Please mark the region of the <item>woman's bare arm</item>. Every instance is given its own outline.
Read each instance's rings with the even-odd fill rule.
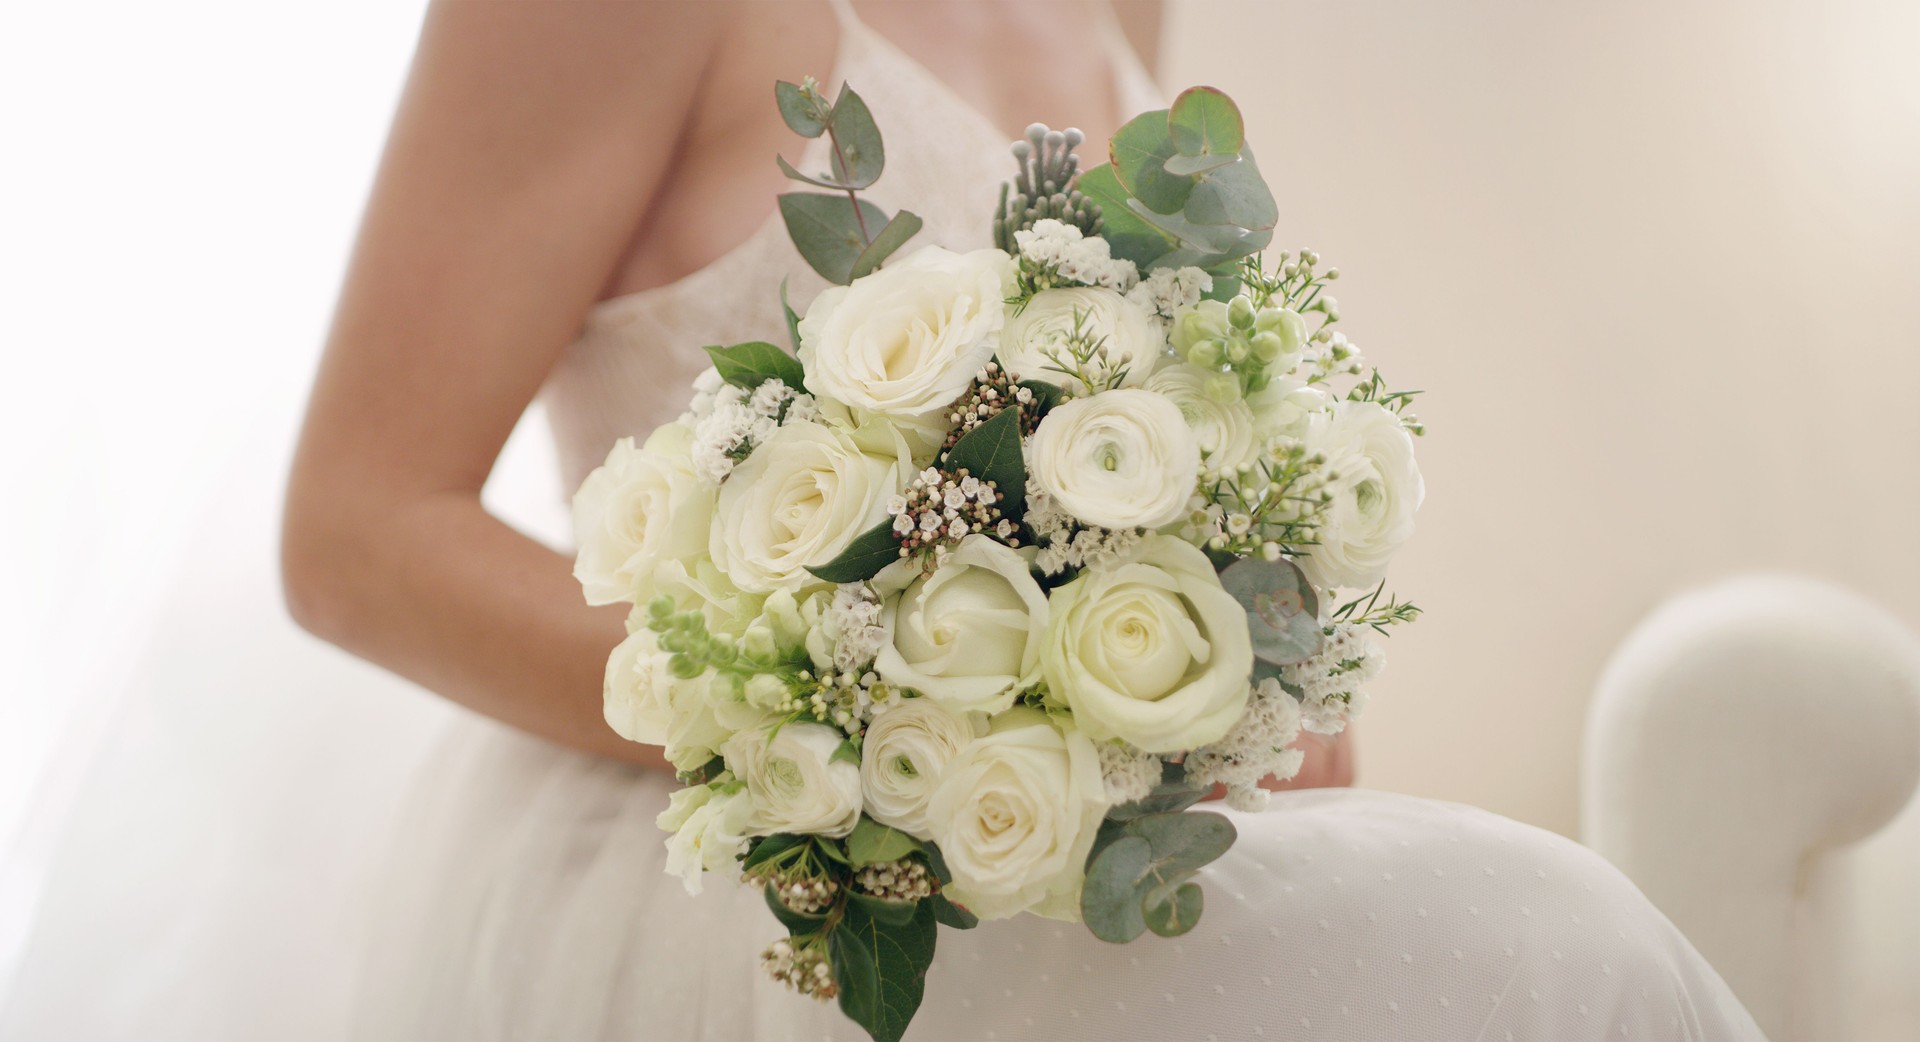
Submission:
[[[461,0],[432,7],[364,220],[307,414],[287,492],[282,570],[290,611],[310,631],[491,717],[575,748],[661,766],[657,751],[622,741],[603,724],[600,693],[605,655],[624,634],[620,609],[586,607],[565,558],[508,528],[481,509],[480,491],[501,446],[609,278],[656,193],[721,28],[712,8],[696,3],[516,3]]]

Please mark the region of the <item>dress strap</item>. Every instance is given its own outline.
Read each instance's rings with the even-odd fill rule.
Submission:
[[[855,27],[861,26],[862,22],[852,6],[851,0],[828,0],[829,4],[833,11],[843,31]]]

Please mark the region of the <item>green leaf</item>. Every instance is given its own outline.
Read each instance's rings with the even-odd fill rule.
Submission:
[[[807,843],[808,837],[792,834],[773,834],[757,840],[742,862],[744,868],[751,868],[767,861],[778,855]]]
[[[1159,936],[1166,937],[1178,936],[1191,930],[1198,921],[1203,910],[1204,898],[1202,889],[1196,883],[1188,882],[1176,888],[1166,900],[1147,904],[1143,914],[1146,927]]]
[[[843,739],[830,756],[829,763],[850,763],[858,766],[861,761],[861,755],[859,750],[850,739]]]
[[[923,852],[931,869],[941,886],[951,885],[953,877],[938,846],[931,842],[925,842],[923,846]]]
[[[1102,850],[1088,865],[1081,897],[1082,918],[1096,938],[1114,943],[1126,943],[1139,936],[1146,929],[1139,888],[1152,860],[1152,849],[1148,841],[1138,836],[1123,836]]]
[[[1152,855],[1152,871],[1162,877],[1159,882],[1195,871],[1226,853],[1237,837],[1237,830],[1226,816],[1209,812],[1184,812],[1150,815],[1135,819],[1125,826],[1126,833],[1149,842]]]
[[[798,327],[800,318],[788,301],[787,279],[783,277],[779,292],[780,300],[792,349],[796,355],[802,345]]]
[[[897,861],[921,850],[921,843],[910,835],[862,816],[847,839],[848,857],[855,869],[869,865]]]
[[[1116,177],[1129,194],[1155,212],[1169,214],[1180,211],[1196,185],[1193,179],[1167,173],[1165,162],[1178,151],[1168,130],[1168,110],[1155,110],[1135,117],[1116,132],[1109,144],[1110,162]]]
[[[810,566],[808,570],[820,580],[836,583],[861,582],[872,578],[888,565],[900,559],[900,544],[892,529],[892,520],[888,519],[854,538],[843,551],[830,562],[817,566]]]
[[[1033,416],[1036,420],[1043,417],[1063,399],[1064,393],[1059,386],[1046,380],[1030,379],[1019,381],[1018,386],[1026,388],[1031,391],[1034,397]]]
[[[826,919],[825,913],[809,915],[798,912],[788,906],[778,897],[774,886],[768,885],[764,890],[764,895],[769,908],[780,923],[788,929],[790,935],[799,936],[819,932]]]
[[[916,914],[918,901],[890,900],[870,894],[853,892],[849,894],[849,902],[884,926],[899,926],[907,924]]]
[[[1168,252],[1172,245],[1168,236],[1139,217],[1129,206],[1130,197],[1115,175],[1111,164],[1102,164],[1083,172],[1076,183],[1078,190],[1101,208],[1103,221],[1100,236],[1108,241],[1111,256],[1131,260],[1144,272],[1155,259]]]
[[[850,271],[850,280],[860,278],[878,268],[882,262],[920,230],[923,223],[921,218],[902,209],[893,216],[855,260]]]
[[[776,163],[786,177],[792,180],[831,190],[844,192],[857,187],[839,181],[827,176],[816,176],[807,174],[797,169],[783,157],[776,155]]]
[[[858,903],[850,902],[839,926],[829,935],[829,948],[842,1011],[868,1032],[875,1042],[899,1042],[923,998],[926,974],[933,960],[938,931],[932,907],[926,902],[915,902],[913,915],[903,924],[887,924],[875,918]]]
[[[1198,176],[1183,210],[1184,217],[1197,224],[1227,225],[1254,231],[1271,230],[1278,221],[1277,204],[1259,170],[1251,149],[1242,150],[1238,162],[1222,166]]]
[[[1244,146],[1244,124],[1237,106],[1226,94],[1212,87],[1196,86],[1180,93],[1168,111],[1168,126],[1171,139],[1180,153],[1186,156],[1237,154]]]
[[[932,907],[934,916],[937,922],[951,928],[965,930],[975,928],[979,923],[979,919],[963,907],[954,903],[942,894],[934,894],[926,900]]]
[[[783,81],[776,81],[776,103],[783,120],[790,129],[806,138],[817,138],[826,130],[826,123],[820,119],[816,107],[798,85]]]
[[[843,285],[850,282],[853,265],[868,245],[868,236],[882,229],[888,221],[885,213],[873,204],[864,200],[850,201],[846,196],[815,193],[786,193],[778,197],[779,208],[791,238],[800,254],[815,271],[830,282]],[[855,218],[854,207],[859,207],[860,219]]]
[[[1221,584],[1245,609],[1255,658],[1278,666],[1301,662],[1319,651],[1324,637],[1320,623],[1317,595],[1297,565],[1287,560],[1267,561],[1256,558],[1238,560],[1220,573]]]
[[[884,167],[884,149],[880,133],[864,100],[844,83],[827,123],[839,152],[833,158],[835,179],[850,188],[860,189],[868,187],[878,179]]]
[[[1004,409],[985,422],[963,435],[948,454],[944,466],[952,474],[965,470],[974,477],[994,482],[1000,497],[998,508],[1005,517],[1017,520],[1024,514],[1024,496],[1026,477],[1022,452],[1018,409]]]
[[[795,356],[770,343],[762,342],[748,342],[727,347],[709,346],[705,348],[721,378],[728,383],[750,390],[769,379],[778,379],[796,392],[805,390],[805,375],[803,367]]]
[[[1212,154],[1196,156],[1176,155],[1165,160],[1164,168],[1171,176],[1192,177],[1237,162],[1239,157],[1234,154]]]

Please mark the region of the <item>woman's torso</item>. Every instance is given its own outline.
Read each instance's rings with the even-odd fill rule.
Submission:
[[[648,267],[630,258],[615,281],[616,292],[589,311],[580,334],[550,376],[543,397],[558,447],[564,488],[572,490],[621,436],[642,436],[684,409],[693,377],[709,363],[701,346],[758,339],[781,340],[785,334],[778,293],[784,280],[798,309],[824,285],[792,248],[771,196],[787,187],[775,177],[737,177],[729,190],[745,193],[750,183],[766,193],[748,202],[686,205],[670,219],[651,213],[638,232],[636,257],[652,242],[681,258],[708,256],[693,239],[710,211],[714,237],[742,234],[738,223],[729,229],[724,214],[762,214],[740,243],[674,281],[619,293],[621,283],[646,285]],[[818,10],[806,29],[830,33],[836,42],[820,52],[833,69],[822,81],[831,95],[843,81],[859,91],[872,110],[886,142],[886,171],[866,196],[888,211],[907,207],[926,221],[913,243],[967,249],[988,246],[990,221],[1000,184],[1012,174],[1008,130],[860,17],[844,0],[834,0],[831,26],[818,29],[826,13]],[[1097,17],[1071,38],[1095,43],[1084,60],[1100,89],[1080,92],[1077,104],[1110,121],[1162,104],[1159,92],[1103,4],[1093,9]],[[795,161],[801,170],[824,169],[826,140],[816,138]],[[1041,98],[1035,116],[1052,107]],[[765,109],[774,111],[768,82]],[[671,179],[662,197],[673,200]],[[769,146],[765,167],[773,172]],[[801,140],[782,130],[788,143]]]

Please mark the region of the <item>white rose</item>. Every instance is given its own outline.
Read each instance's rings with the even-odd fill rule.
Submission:
[[[1411,437],[1397,415],[1373,402],[1339,401],[1329,421],[1316,427],[1308,445],[1326,457],[1326,471],[1335,476],[1329,486],[1334,498],[1318,528],[1317,543],[1299,563],[1308,579],[1321,589],[1370,587],[1382,579],[1393,556],[1412,534],[1415,514],[1424,497],[1424,482],[1416,464]]]
[[[633,600],[635,587],[659,562],[686,559],[703,553],[712,521],[714,490],[696,477],[691,464],[691,431],[677,422],[657,429],[647,440],[644,448],[636,448],[631,437],[618,440],[603,463],[587,477],[573,497],[572,517],[577,553],[574,575],[581,582],[588,603],[597,605]]]
[[[1120,389],[1066,402],[1050,410],[1031,439],[1028,456],[1029,474],[1063,511],[1089,525],[1114,529],[1161,527],[1183,516],[1196,487],[1200,462],[1200,447],[1179,408],[1164,395],[1141,389]]]
[[[737,733],[724,744],[723,752],[728,768],[743,782],[753,807],[746,826],[750,836],[787,832],[842,837],[851,832],[859,818],[862,806],[860,766],[851,760],[833,761],[833,756],[846,738],[839,730],[817,723],[792,722],[779,727],[757,727]]]
[[[1254,416],[1256,440],[1263,446],[1278,436],[1303,441],[1308,437],[1314,423],[1325,418],[1333,408],[1333,398],[1323,390],[1291,378],[1273,380],[1263,389],[1248,397],[1247,402]]]
[[[1257,449],[1254,412],[1241,394],[1235,378],[1231,375],[1182,362],[1154,372],[1145,385],[1146,389],[1163,395],[1177,406],[1193,431],[1198,446],[1209,469],[1226,472],[1254,459]]]
[[[739,793],[721,793],[705,785],[697,785],[671,793],[669,807],[657,817],[657,825],[671,834],[667,841],[667,873],[680,876],[688,894],[699,894],[703,887],[703,872],[721,873],[731,880],[739,877],[738,856],[746,850],[747,836],[744,830],[750,808],[748,801]]]
[[[603,689],[603,713],[612,730],[629,741],[663,747],[667,759],[679,770],[694,770],[715,757],[734,729],[726,724],[751,721],[751,717],[742,712],[716,713],[714,691],[716,680],[711,674],[689,679],[674,676],[668,664],[671,656],[658,648],[656,634],[642,627],[633,631],[614,651],[608,660]]]
[[[886,519],[886,500],[901,489],[912,472],[907,449],[897,436],[890,452],[868,439],[864,445],[847,432],[810,422],[786,424],[737,466],[720,491],[710,542],[711,557],[740,589],[763,593],[816,581],[805,569],[830,562],[854,537]]]
[[[1107,808],[1098,754],[1090,739],[1077,731],[1061,729],[1041,711],[1022,706],[995,717],[990,734],[972,743],[946,765],[928,806],[931,833],[954,877],[948,896],[984,920],[1004,918],[1026,911],[1058,919],[1076,919],[1086,858]]]
[[[890,706],[869,724],[863,742],[861,772],[865,813],[874,820],[922,839],[932,838],[926,813],[933,791],[950,760],[984,731],[983,719],[977,714],[954,713],[928,698],[909,698]]]
[[[884,600],[880,620],[886,634],[875,661],[875,671],[890,684],[914,690],[957,711],[999,712],[1011,705],[1018,692],[1039,678],[1039,650],[1048,612],[1046,594],[1031,577],[1026,557],[989,537],[973,534],[947,555],[931,575],[922,575],[917,562],[903,560],[887,567],[872,582]]]
[[[1226,734],[1245,710],[1253,661],[1245,610],[1221,585],[1207,556],[1191,545],[1173,537],[1149,535],[1129,558],[1114,566],[1090,570],[1053,592],[1050,624],[1043,652],[1043,670],[1051,699],[1070,708],[1079,727],[1095,740],[1120,739],[1148,753],[1168,754],[1205,746]]]
[[[799,324],[799,358],[806,371],[808,389],[818,396],[886,415],[918,418],[954,402],[991,357],[1004,319],[1004,304],[1013,270],[1009,256],[992,249],[956,254],[936,246],[927,246],[844,287],[832,287],[818,294]]]
[[[1114,372],[1125,369],[1124,386],[1142,385],[1158,362],[1166,341],[1158,324],[1142,305],[1111,289],[1086,287],[1046,289],[1034,294],[1020,312],[1007,320],[996,357],[1004,368],[1021,378],[1047,381],[1081,394],[1087,390],[1082,382],[1055,369],[1073,367],[1068,342],[1078,325],[1080,332],[1105,349],[1104,371]]]

